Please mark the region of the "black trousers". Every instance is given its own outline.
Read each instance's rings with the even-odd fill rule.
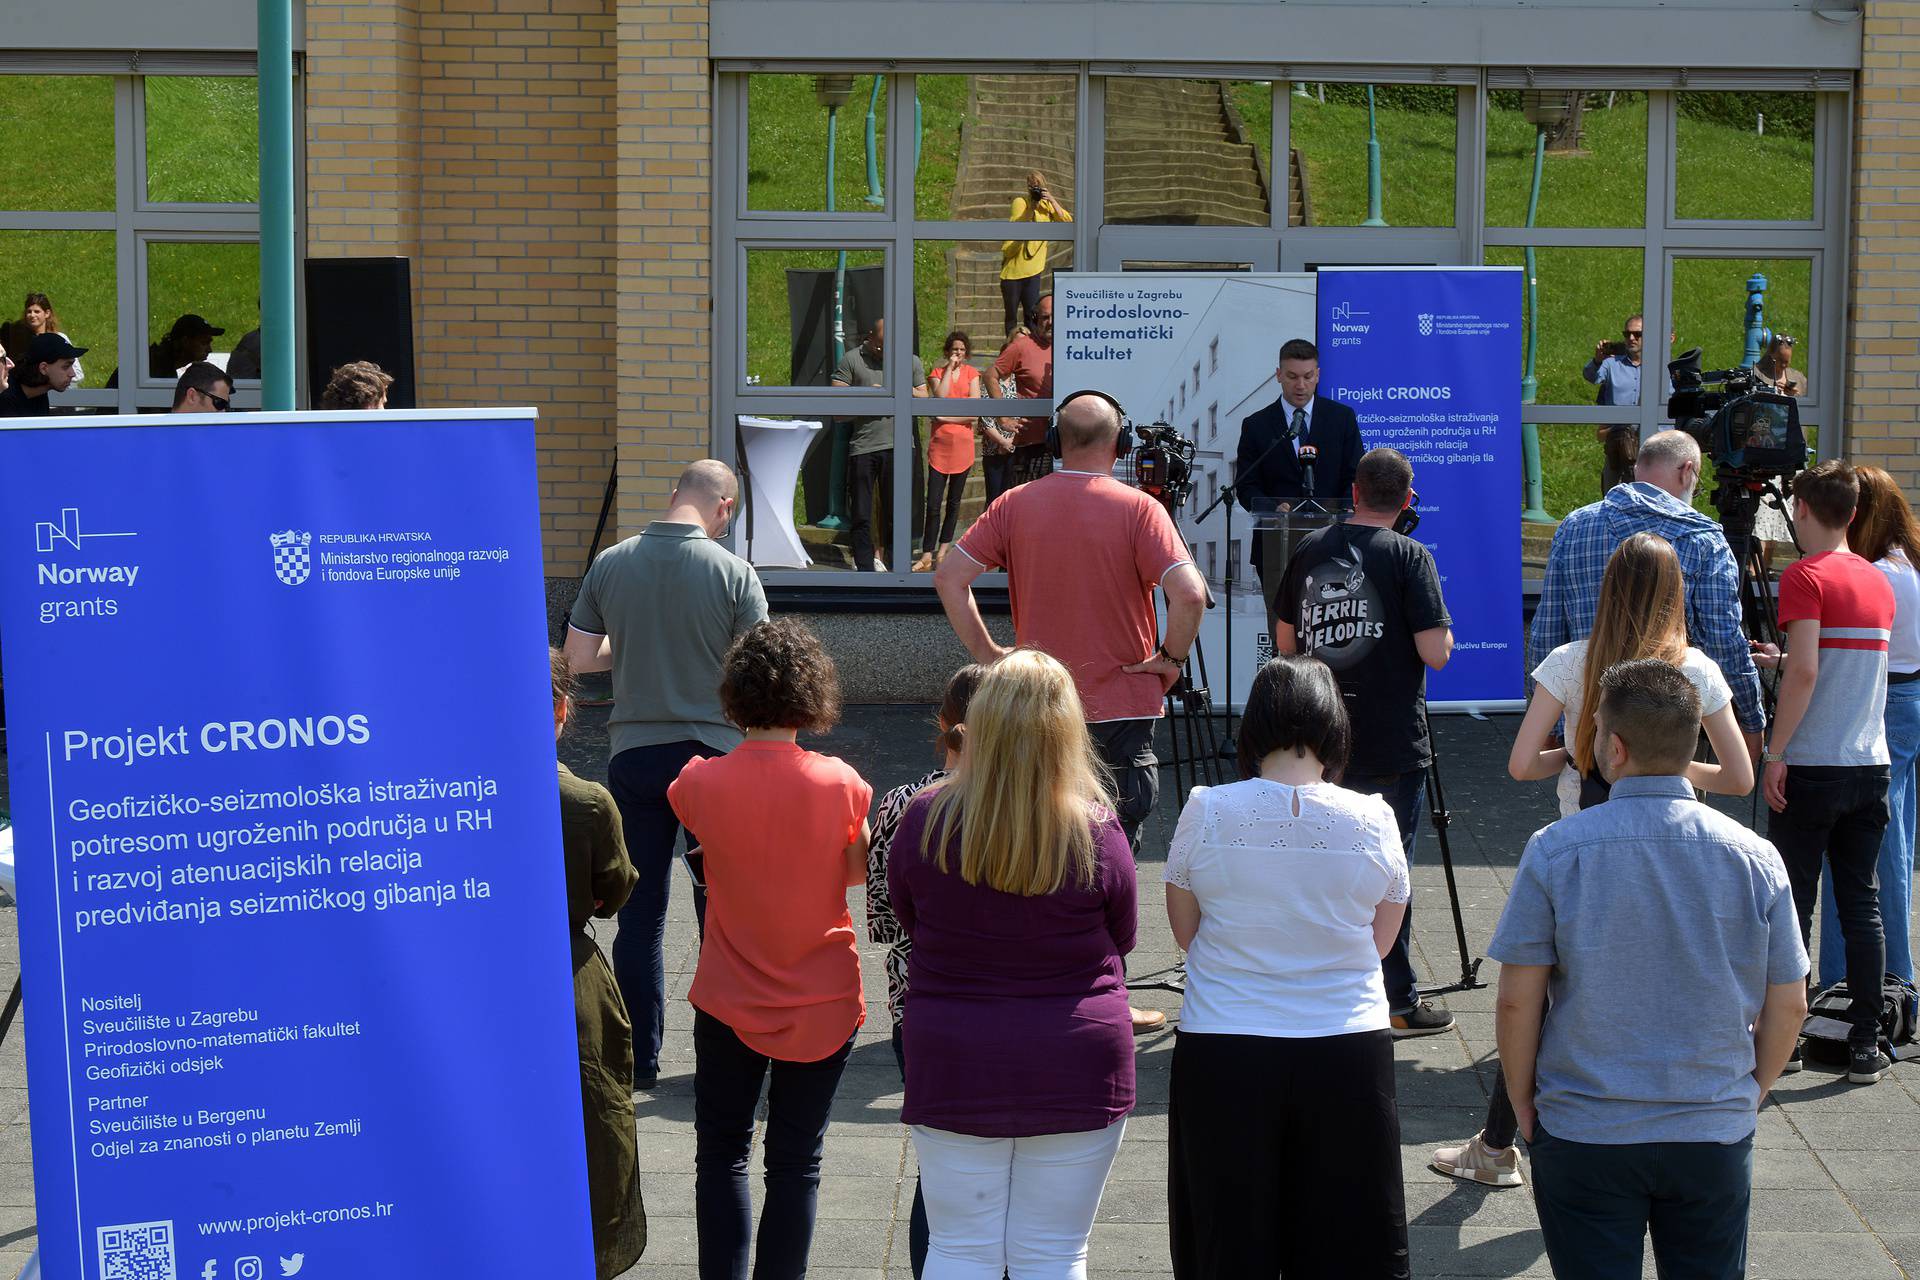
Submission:
[[[952,543],[959,515],[959,507],[968,476],[968,471],[947,475],[929,466],[927,473],[921,548],[922,552],[931,554],[939,544]],[[942,503],[943,495],[946,510],[942,521]]]
[[[1617,1145],[1578,1143],[1554,1137],[1537,1123],[1530,1147],[1535,1200],[1546,1250],[1557,1280],[1637,1280],[1642,1275],[1643,1239],[1650,1233],[1659,1276],[1690,1280],[1737,1280],[1745,1275],[1752,1176],[1752,1137],[1736,1143],[1663,1142]]]
[[[1177,1034],[1170,1088],[1169,1200],[1172,1270],[1177,1280],[1396,1280],[1410,1275],[1392,1044],[1387,1030],[1305,1039],[1181,1032]]]
[[[1804,944],[1810,945],[1811,920],[1817,903],[1823,861],[1831,866],[1835,903],[1845,944],[1848,989],[1853,995],[1851,1044],[1874,1045],[1879,1037],[1885,950],[1878,895],[1877,866],[1882,837],[1889,823],[1888,792],[1891,771],[1887,766],[1821,767],[1789,765],[1786,783],[1786,809],[1769,813],[1768,836],[1781,855],[1787,869]]]
[[[663,1039],[665,1006],[664,941],[676,842],[682,827],[667,800],[667,789],[690,760],[718,754],[696,740],[628,749],[614,756],[609,764],[608,785],[619,810],[628,854],[639,876],[633,892],[618,913],[619,928],[612,946],[612,966],[632,1023],[635,1075],[644,1079],[658,1074]],[[693,894],[697,920],[704,923],[705,892],[697,882]],[[688,832],[688,847],[698,845],[697,837]]]
[[[697,1009],[694,1022],[696,1158],[695,1206],[700,1280],[747,1280],[750,1243],[754,1248],[753,1280],[797,1280],[805,1275],[816,1216],[821,1161],[831,1105],[853,1044],[852,1037],[829,1058],[808,1064],[771,1059],[747,1047],[727,1024]],[[757,1243],[754,1239],[748,1172],[756,1111],[763,1083],[770,1073],[765,1158],[765,1192]]]
[[[982,459],[982,469],[985,482],[986,498],[988,504],[1015,485],[1015,456],[1012,452],[998,453],[989,451],[984,453]]]
[[[1004,331],[1011,335],[1017,323],[1032,324],[1037,315],[1042,285],[1042,272],[1022,279],[1001,279],[999,283],[1003,303]]]
[[[885,494],[889,508],[892,501],[892,451],[886,450],[854,455],[848,461],[850,504],[850,537],[853,566],[856,571],[873,572],[875,568],[875,549],[874,522],[878,495]]]
[[[1159,766],[1153,743],[1157,719],[1132,719],[1090,723],[1088,729],[1097,753],[1112,774],[1116,792],[1116,811],[1126,837],[1137,853],[1138,832],[1153,810],[1159,794]]]

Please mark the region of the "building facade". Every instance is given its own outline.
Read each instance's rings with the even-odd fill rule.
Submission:
[[[1920,3],[1703,0],[1652,7],[1597,2],[1272,4],[1173,0],[1153,7],[1093,0],[315,0],[295,7],[301,234],[308,257],[400,255],[410,259],[419,402],[431,406],[532,403],[539,408],[548,575],[569,581],[582,571],[611,475],[615,495],[603,543],[644,523],[685,461],[707,454],[741,460],[740,416],[821,421],[791,501],[810,566],[765,571],[776,600],[924,612],[932,598],[918,560],[932,418],[1045,413],[989,376],[989,402],[917,398],[905,354],[937,366],[949,330],[967,331],[981,369],[1005,341],[1006,302],[1059,269],[1303,271],[1349,263],[1526,264],[1532,272],[1533,396],[1555,516],[1597,490],[1596,425],[1659,422],[1660,404],[1600,404],[1580,368],[1642,316],[1650,362],[1697,344],[1712,368],[1741,362],[1754,279],[1767,328],[1793,336],[1808,386],[1801,413],[1822,454],[1875,462],[1920,486]],[[180,314],[204,314],[222,352],[259,320],[245,277],[258,218],[243,156],[255,8],[244,0],[79,0],[12,18],[0,95],[34,127],[91,130],[82,182],[16,164],[0,186],[0,307],[31,287],[51,293],[75,341],[117,352],[160,343]],[[74,406],[131,409],[163,403],[165,380],[149,371],[115,379],[91,358]],[[833,368],[878,317],[888,318],[883,387],[833,387]],[[892,458],[871,513],[856,510],[848,455]],[[870,514],[883,572],[851,575],[850,525]],[[1238,422],[1197,422],[1207,452],[1230,459]],[[1024,216],[1035,169],[1046,187],[1047,220]],[[977,463],[962,498],[961,529],[982,500]]]

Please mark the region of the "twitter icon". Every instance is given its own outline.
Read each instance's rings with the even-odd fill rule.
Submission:
[[[304,1265],[304,1253],[296,1253],[290,1257],[278,1257],[280,1272],[283,1277],[293,1277],[300,1273]]]

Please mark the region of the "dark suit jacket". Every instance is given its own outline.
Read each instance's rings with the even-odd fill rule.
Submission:
[[[1307,496],[1304,471],[1291,444],[1285,442],[1291,433],[1292,408],[1282,399],[1243,419],[1236,457],[1236,492],[1242,506],[1250,511]],[[1351,509],[1351,497],[1357,466],[1364,451],[1353,408],[1318,395],[1311,404],[1308,442],[1319,450],[1314,466],[1314,497],[1329,513]],[[1262,569],[1261,538],[1254,538],[1252,559],[1257,571]]]

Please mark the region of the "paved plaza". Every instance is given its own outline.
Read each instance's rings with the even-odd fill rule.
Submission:
[[[1866,1089],[1814,1068],[1785,1081],[1759,1117],[1750,1275],[1775,1280],[1875,1280],[1920,1274],[1920,1065],[1908,1065]],[[1470,1135],[1478,1127],[1494,1071],[1492,990],[1448,996],[1459,1025],[1453,1033],[1400,1043],[1397,1052],[1403,1162],[1415,1275],[1422,1277],[1549,1276],[1528,1189],[1497,1191],[1447,1180],[1424,1166],[1431,1146]],[[869,1016],[844,1077],[828,1138],[811,1274],[829,1280],[908,1277],[906,1224],[915,1175],[911,1141],[898,1119],[902,1090],[890,1047],[879,952],[863,947]],[[1436,720],[1447,798],[1455,818],[1450,833],[1469,945],[1477,955],[1491,933],[1527,834],[1553,817],[1551,786],[1509,781],[1503,766],[1517,717]],[[684,1001],[697,955],[690,898],[677,883],[668,942],[673,1003],[660,1085],[636,1099],[651,1240],[633,1277],[694,1277],[691,1011]],[[1167,1276],[1166,1103],[1173,1034],[1139,1040],[1139,1102],[1103,1201],[1092,1243],[1092,1274],[1102,1277]],[[0,1051],[0,1274],[12,1275],[35,1246],[21,1030],[17,1027]],[[915,707],[858,707],[823,746],[857,766],[879,792],[925,773],[932,751],[929,711]],[[1178,959],[1162,909],[1160,870],[1177,809],[1169,793],[1143,836],[1139,947],[1129,963],[1136,982],[1172,971]],[[1416,862],[1416,943],[1423,981],[1448,983],[1460,974],[1434,832],[1424,823]],[[582,776],[605,777],[604,710],[588,710],[561,750]],[[10,984],[18,962],[14,912],[0,910],[0,981]],[[1141,991],[1135,1002],[1178,1012],[1177,994]],[[602,945],[612,942],[611,923],[599,926]],[[1498,969],[1488,961],[1480,975],[1491,983]]]

